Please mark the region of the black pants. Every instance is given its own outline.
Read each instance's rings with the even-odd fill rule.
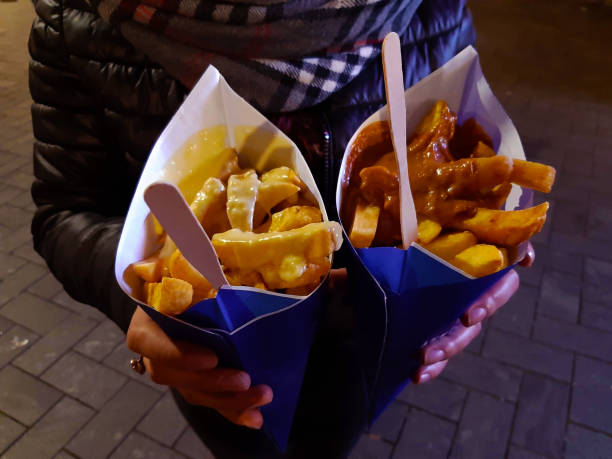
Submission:
[[[299,402],[296,410],[288,447],[285,454],[278,452],[272,441],[262,432],[233,424],[213,410],[187,404],[177,392],[173,391],[178,406],[192,427],[217,459],[241,459],[310,458],[314,457],[335,459],[347,457],[366,425],[367,400],[355,335],[354,323],[349,302],[344,300],[341,304],[328,303],[310,353]]]

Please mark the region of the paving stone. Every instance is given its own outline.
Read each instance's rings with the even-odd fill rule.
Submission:
[[[496,330],[490,330],[487,336],[483,353],[483,357],[491,357],[503,362],[511,364],[535,372],[551,376],[563,381],[569,381],[571,378],[572,362],[572,355],[568,352],[552,348],[549,346],[534,342],[528,339]]]
[[[46,299],[50,299],[54,297],[58,293],[63,290],[61,283],[50,273],[49,273],[38,281],[28,288],[28,292],[32,293],[42,298]]]
[[[0,189],[0,206],[8,202],[12,202],[16,197],[20,195],[24,191],[19,188],[11,186],[5,186]],[[0,155],[0,161],[3,156],[5,155]],[[5,163],[0,167],[4,167],[6,163]]]
[[[20,190],[21,194],[10,200],[10,204],[13,206],[18,207],[24,209],[28,206],[33,203],[33,202],[30,190],[26,191]]]
[[[466,353],[461,353],[450,360],[443,374],[446,379],[483,391],[507,400],[516,400],[519,392],[521,377],[521,371],[482,357],[477,356]],[[489,329],[489,334],[493,331]]]
[[[0,281],[8,277],[12,274],[16,272],[18,268],[26,264],[26,261],[20,258],[7,254],[0,252]]]
[[[576,422],[607,433],[612,435],[612,365],[601,362],[585,357],[577,356],[574,383],[570,413],[570,419]]]
[[[12,444],[26,429],[24,426],[16,422],[10,418],[0,413],[0,454]]]
[[[46,270],[41,267],[31,263],[28,263],[18,269],[12,274],[4,279],[2,283],[2,289],[0,289],[0,306],[18,295],[23,290],[40,278],[45,274]]]
[[[366,435],[362,435],[357,444],[350,454],[348,459],[380,459],[389,458],[391,455],[392,445],[374,436]]]
[[[61,291],[58,295],[53,298],[53,302],[54,302],[79,314],[92,319],[99,321],[106,320],[107,318],[103,313],[94,307],[77,301],[70,297],[65,291]]]
[[[555,271],[563,272],[580,276],[582,275],[584,260],[584,256],[569,253],[553,249],[549,247],[538,244],[534,244],[534,248],[536,253],[536,260],[535,264],[539,263],[543,266]]]
[[[90,459],[104,458],[108,456],[159,398],[159,394],[143,385],[130,380],[100,411],[68,444],[66,449],[73,454]]]
[[[97,324],[96,322],[80,316],[73,314],[63,320],[61,324],[51,331],[41,339],[27,351],[14,360],[13,364],[26,371],[34,375],[39,375],[51,365]]]
[[[0,336],[11,328],[15,326],[14,322],[11,321],[4,317],[0,315]]]
[[[65,397],[55,406],[8,450],[3,458],[10,459],[33,458],[51,457],[60,450],[69,439],[91,418],[94,413],[91,409],[68,397]]]
[[[595,203],[592,203],[588,216],[587,225],[587,236],[589,237],[607,241],[612,241],[612,216],[610,212],[610,207],[606,205],[599,205]]]
[[[514,410],[514,405],[477,392],[469,392],[463,415],[458,428],[457,436],[453,445],[450,458],[484,458],[503,457],[510,432]]]
[[[578,203],[560,200],[555,200],[555,210],[552,229],[565,233],[576,234],[584,234],[586,231],[586,226],[588,211],[588,206],[586,206],[582,203]]]
[[[187,422],[179,410],[170,392],[168,392],[162,398],[139,424],[137,430],[167,446],[172,446],[187,426]]]
[[[144,458],[153,459],[184,459],[184,456],[172,450],[161,445],[138,433],[132,432],[125,440],[115,451],[110,458],[113,459],[140,459]]]
[[[370,430],[370,433],[393,443],[397,441],[399,435],[404,421],[409,411],[409,407],[405,404],[394,401],[390,404],[375,422]]]
[[[6,183],[23,189],[24,190],[29,190],[32,185],[33,179],[31,173],[26,173],[19,171],[15,173],[10,175],[4,179]],[[30,145],[30,149],[32,148]]]
[[[13,206],[8,204],[0,205],[0,221],[2,221],[4,226],[12,230],[19,228],[31,220],[31,216],[29,212],[23,211],[25,210]]]
[[[612,334],[610,333],[574,324],[571,324],[539,316],[535,323],[534,334],[534,339],[543,342],[551,344],[561,348],[571,350],[604,360],[612,361]]]
[[[519,334],[528,337],[531,331],[531,327],[535,312],[539,292],[537,288],[526,285],[521,285],[518,290],[506,304],[500,309],[495,314],[489,321],[492,327]]]
[[[46,267],[46,263],[44,259],[33,249],[32,241],[28,241],[13,251],[12,254],[18,256],[34,263],[40,264],[42,266]]]
[[[546,457],[516,446],[511,446],[509,450],[508,459],[546,459]]]
[[[610,305],[612,302],[612,263],[588,257],[585,261],[585,285],[583,289],[583,297],[586,301]]]
[[[41,379],[68,394],[99,410],[118,390],[125,383],[126,378],[116,372],[74,352],[70,352],[65,355],[42,375]]]
[[[214,459],[213,455],[207,447],[203,443],[194,431],[189,426],[181,436],[175,445],[175,449],[190,458],[195,459]]]
[[[14,159],[4,164],[0,168],[0,177],[6,176],[6,175],[11,173],[17,170],[25,164],[31,162],[31,158],[27,158],[21,157],[17,155],[14,155]],[[3,178],[3,183],[8,185],[10,183]]]
[[[569,424],[566,439],[566,444],[565,459],[609,459],[612,451],[612,437],[606,435],[598,432],[594,432],[573,424]]]
[[[547,456],[560,457],[562,452],[570,390],[569,386],[538,375],[525,374],[522,381],[519,403],[512,436],[513,443]]]
[[[412,385],[408,385],[397,397],[398,399],[429,412],[455,421],[459,420],[463,406],[467,393],[466,389],[458,385],[440,378],[436,378],[430,382],[418,386]],[[446,371],[442,375],[447,376]]]
[[[0,334],[0,368],[8,363],[31,346],[38,338],[38,335],[18,325],[12,328],[5,333]]]
[[[29,375],[9,365],[0,370],[0,411],[10,416],[25,425],[31,425],[37,420],[53,405],[61,398],[61,393]]]
[[[86,355],[95,360],[100,361],[104,358],[121,342],[125,340],[125,335],[121,329],[113,322],[109,320],[105,320],[93,330],[74,347],[74,350]]]
[[[605,250],[606,242],[597,240],[584,235],[568,234],[552,231],[551,234],[550,246],[557,250],[580,255],[585,255],[593,257],[597,257],[607,261],[612,261],[612,251],[608,250]]]
[[[8,232],[0,231],[0,250],[8,253],[12,251],[20,246],[24,243],[32,239],[32,236],[29,223],[16,230],[9,233]]]
[[[414,409],[408,415],[398,443],[395,448],[393,454],[393,458],[399,459],[411,457],[419,458],[420,457],[431,459],[442,458],[446,458],[450,449],[455,429],[455,424],[441,419],[424,412]]]
[[[103,360],[103,364],[121,373],[126,376],[139,382],[145,384],[154,389],[161,392],[168,390],[166,386],[162,386],[155,383],[146,375],[139,375],[130,368],[128,364],[130,360],[136,356],[133,352],[128,349],[125,342],[121,342],[114,350],[114,351]]]
[[[23,293],[5,305],[0,311],[0,313],[11,320],[28,328],[36,332],[41,335],[47,333],[58,325],[70,315],[70,312],[65,309],[43,300],[28,293]]]
[[[545,270],[543,276],[538,307],[538,313],[572,322],[577,322],[580,303],[581,280],[580,277],[555,271],[549,271]]]
[[[54,455],[54,459],[79,459],[74,456],[63,450],[55,456]]]
[[[589,301],[584,301],[581,310],[581,324],[588,326],[593,327],[612,332],[612,309],[603,305],[587,302]]]

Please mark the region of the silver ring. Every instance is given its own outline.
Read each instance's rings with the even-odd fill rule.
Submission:
[[[130,360],[129,365],[132,370],[141,375],[145,373],[146,369],[144,363],[143,357],[144,356],[140,355],[139,358],[134,358]]]

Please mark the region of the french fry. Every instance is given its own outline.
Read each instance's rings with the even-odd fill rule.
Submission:
[[[427,244],[434,240],[440,233],[443,227],[438,223],[430,219],[425,218],[419,221],[417,231],[418,235],[417,237],[417,241],[423,244]]]
[[[274,213],[271,218],[271,223],[267,231],[272,232],[288,231],[292,229],[299,228],[311,223],[322,222],[322,215],[320,209],[310,206],[291,206],[279,212]]]
[[[142,279],[147,282],[151,283],[160,282],[162,275],[162,267],[163,263],[158,257],[154,256],[138,262],[132,264],[135,273]]]
[[[477,244],[464,250],[456,255],[452,260],[453,264],[465,272],[475,277],[480,277],[488,275],[498,271],[504,268],[504,255],[500,249],[494,245],[484,244]]]
[[[486,190],[490,190],[499,184],[509,181],[513,167],[512,159],[505,156],[500,155],[488,158],[467,158],[442,164],[436,171],[435,180],[437,180],[440,186],[447,188],[450,197],[456,197],[469,196]]]
[[[227,193],[227,213],[231,227],[246,231],[252,231],[253,227],[253,217],[257,195],[260,184],[257,174],[254,170],[249,170],[242,174],[230,176],[228,180]]]
[[[554,168],[547,165],[524,160],[514,159],[513,162],[513,168],[510,180],[512,183],[546,193],[550,192],[555,179],[556,172]]]
[[[478,141],[472,152],[471,157],[474,158],[479,158],[494,157],[496,154],[494,150],[488,145],[482,142],[483,141]]]
[[[477,244],[478,240],[475,235],[468,231],[445,234],[435,239],[430,244],[423,244],[424,248],[438,256],[450,262],[454,256],[466,249]]]
[[[507,211],[479,208],[475,216],[471,218],[455,222],[451,226],[457,229],[470,231],[476,235],[479,240],[503,246],[514,246],[529,239],[532,235],[540,231],[546,219],[546,213],[549,206],[548,201],[537,206],[521,210]]]
[[[152,307],[158,311],[165,314],[174,315],[180,314],[186,310],[192,304],[193,290],[191,284],[183,280],[169,277],[163,277],[160,283],[153,283],[148,286],[149,294],[147,303]]]
[[[298,288],[300,286],[318,283],[322,277],[328,273],[331,266],[329,258],[325,257],[309,262],[303,257],[295,255],[287,255],[281,262],[280,266],[271,264],[265,265],[258,269],[261,274],[265,283],[269,288],[280,289]]]
[[[172,254],[169,260],[169,272],[172,277],[183,280],[191,284],[193,288],[193,295],[200,301],[206,298],[215,297],[216,291],[205,277],[191,265],[178,249]]]
[[[364,248],[370,246],[375,237],[380,213],[380,207],[369,203],[362,199],[360,199],[356,206],[354,218],[349,237],[355,248]]]

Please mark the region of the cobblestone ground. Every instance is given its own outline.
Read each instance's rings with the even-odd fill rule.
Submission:
[[[364,435],[351,458],[608,458],[612,457],[612,192],[612,58],[612,10],[602,2],[537,2],[526,0],[483,0],[472,2],[485,74],[519,129],[528,157],[557,166],[558,180],[551,197],[552,211],[544,231],[535,238],[537,260],[533,268],[521,272],[522,286],[509,305],[489,321],[479,339],[451,363],[441,378],[422,387],[408,387],[382,416],[370,433]],[[3,458],[135,457],[212,457],[181,418],[166,390],[130,373],[125,366],[130,354],[117,327],[95,311],[68,298],[30,245],[29,221],[34,208],[29,193],[32,171],[26,42],[33,11],[26,0],[13,3],[0,3],[0,452]]]

